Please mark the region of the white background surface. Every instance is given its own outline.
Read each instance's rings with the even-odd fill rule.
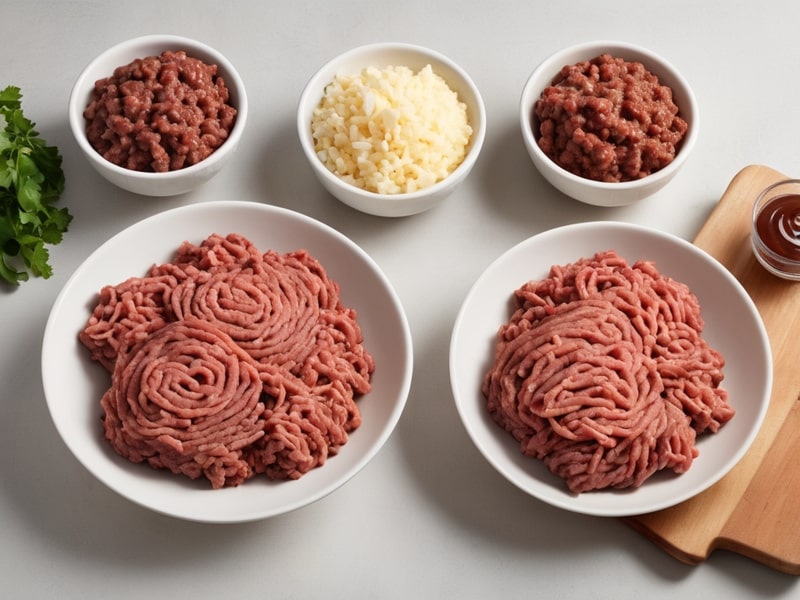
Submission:
[[[722,550],[695,568],[680,563],[618,521],[569,514],[527,497],[491,469],[469,440],[454,408],[447,367],[449,337],[455,316],[469,287],[490,262],[520,240],[555,226],[589,220],[621,220],[657,227],[692,240],[736,172],[756,162],[796,176],[800,127],[797,26],[800,3],[693,2],[645,3],[634,1],[511,2],[411,1],[395,4],[372,2],[103,2],[0,0],[0,84],[22,87],[24,108],[46,140],[62,149],[68,188],[62,200],[75,217],[64,243],[52,249],[55,277],[0,290],[1,347],[0,374],[0,596],[11,598],[189,597],[380,598],[592,597],[603,598],[740,597],[790,598],[800,593],[796,579]],[[387,273],[405,305],[415,343],[415,375],[407,407],[395,432],[378,457],[344,487],[315,504],[279,518],[233,526],[202,525],[161,516],[134,505],[98,483],[69,453],[52,425],[43,396],[39,365],[41,336],[52,302],[71,272],[103,241],[132,223],[166,208],[213,199],[250,200],[292,208],[328,223],[361,245]],[[311,72],[337,53],[362,43],[401,40],[426,45],[450,56],[471,74],[484,95],[488,113],[487,142],[468,184],[439,209],[413,217],[390,220],[357,213],[324,194],[301,155],[294,124],[296,101]],[[663,192],[632,208],[604,209],[581,205],[558,194],[535,172],[524,151],[518,128],[518,97],[529,72],[547,55],[562,46],[598,38],[619,39],[647,46],[678,66],[694,88],[700,104],[702,136],[686,167]],[[90,170],[69,134],[65,112],[70,88],[79,71],[101,50],[127,38],[158,31],[190,36],[220,49],[237,66],[248,88],[252,110],[237,160],[200,191],[172,199],[148,199],[119,192]]]

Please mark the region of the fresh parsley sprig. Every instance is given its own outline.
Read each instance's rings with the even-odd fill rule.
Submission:
[[[53,274],[46,245],[59,245],[72,217],[67,209],[53,206],[64,190],[65,178],[61,167],[62,157],[56,147],[47,145],[35,129],[35,124],[23,116],[20,87],[8,86],[0,92],[0,126],[5,125],[0,131],[0,279],[15,286],[29,279],[29,273],[47,279]]]

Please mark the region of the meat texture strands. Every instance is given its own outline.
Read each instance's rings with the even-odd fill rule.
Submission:
[[[735,414],[722,387],[724,358],[704,340],[700,304],[686,285],[661,275],[653,263],[640,261],[630,265],[612,250],[562,266],[553,266],[546,280],[528,282],[515,291],[515,310],[508,323],[499,328],[494,363],[482,382],[488,409],[496,423],[515,436],[524,454],[543,460],[549,470],[565,480],[570,491],[577,494],[599,489],[637,487],[657,471],[668,469],[680,474],[688,470],[697,456],[696,435],[717,431]]]
[[[111,386],[102,398],[104,434],[120,456],[194,478],[206,477],[214,488],[237,485],[261,472],[271,479],[297,479],[335,454],[362,421],[355,399],[369,391],[375,361],[365,348],[355,311],[341,305],[338,285],[328,277],[322,265],[302,249],[291,253],[261,252],[243,236],[232,234],[224,237],[214,234],[197,246],[185,241],[172,262],[152,266],[144,277],[132,277],[119,284],[104,286],[90,318],[78,337],[91,354],[112,376]]]

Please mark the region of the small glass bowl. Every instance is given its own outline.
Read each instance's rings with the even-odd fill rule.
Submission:
[[[755,256],[764,268],[774,275],[787,280],[800,281],[800,179],[788,179],[774,183],[763,190],[756,199],[753,207],[751,223],[751,244]]]

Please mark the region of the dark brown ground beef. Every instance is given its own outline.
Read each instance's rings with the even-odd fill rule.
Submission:
[[[132,170],[159,172],[174,171],[200,162],[214,152],[227,138],[235,122],[237,110],[229,104],[229,91],[216,65],[209,65],[180,51],[165,51],[161,55],[137,59],[127,65],[118,67],[111,77],[98,80],[95,84],[91,100],[84,113],[87,123],[87,137],[92,146],[110,162]]]
[[[679,108],[673,101],[671,88],[663,84],[641,62],[630,62],[604,54],[591,60],[563,67],[550,86],[545,89],[534,107],[534,122],[538,124],[538,144],[545,154],[563,168],[581,177],[604,182],[618,182],[636,180],[660,170],[674,160],[689,125],[679,114]]]

